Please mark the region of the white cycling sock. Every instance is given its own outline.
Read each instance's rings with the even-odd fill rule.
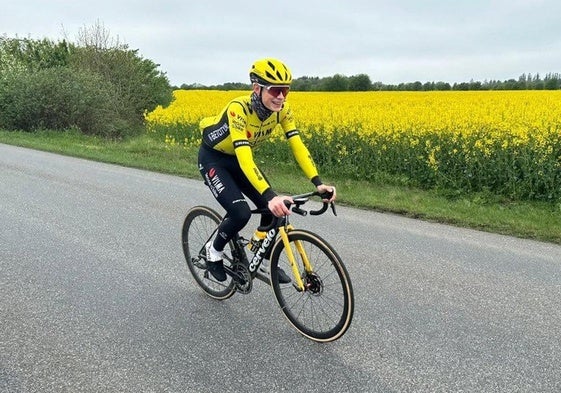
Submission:
[[[223,252],[215,249],[212,243],[211,244],[208,250],[208,254],[207,257],[209,261],[213,261],[213,262],[222,260],[223,258]]]

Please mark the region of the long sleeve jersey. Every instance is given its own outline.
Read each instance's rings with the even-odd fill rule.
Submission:
[[[305,174],[316,186],[321,184],[315,164],[307,148],[304,144],[295,125],[294,117],[287,101],[280,112],[274,112],[262,122],[258,117],[256,112],[252,109],[250,96],[243,96],[234,99],[228,103],[218,115],[211,117],[204,118],[200,123],[202,134],[203,143],[207,146],[228,155],[235,155],[243,172],[257,191],[269,200],[275,195],[270,186],[254,161],[252,148],[268,139],[276,127],[280,124],[297,162]]]

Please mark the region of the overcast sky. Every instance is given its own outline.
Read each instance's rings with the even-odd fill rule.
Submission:
[[[66,1],[0,0],[0,36],[59,40],[66,38],[76,43],[80,29],[100,23],[116,39],[158,64],[173,85],[197,83],[208,85],[229,82],[247,82],[249,66],[257,58],[272,56],[283,60],[292,70],[294,77],[368,74],[373,82],[394,83],[420,81],[464,82],[516,78],[523,73],[536,73],[561,72],[561,0],[398,0],[389,1],[367,0],[287,0],[283,1],[245,0],[226,1],[222,0],[126,0]]]

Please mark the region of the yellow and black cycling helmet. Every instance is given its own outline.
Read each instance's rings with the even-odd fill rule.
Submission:
[[[252,66],[249,73],[251,82],[267,85],[290,85],[292,81],[292,75],[290,69],[285,64],[278,60],[273,58],[266,58],[255,61]]]

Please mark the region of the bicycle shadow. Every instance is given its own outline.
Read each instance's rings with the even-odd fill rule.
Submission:
[[[231,299],[224,301],[216,301],[201,293],[194,295],[190,317],[184,320],[193,330],[203,330],[208,344],[202,350],[204,359],[213,364],[214,378],[228,381],[228,391],[265,391],[276,392],[286,390],[298,392],[332,391],[337,392],[365,391],[372,392],[389,392],[393,390],[377,377],[374,368],[369,367],[371,354],[368,350],[369,345],[360,340],[352,326],[344,336],[335,342],[327,343],[317,343],[306,338],[292,328],[278,307],[268,288],[258,285],[250,295],[242,296],[237,294]],[[212,329],[208,330],[210,324]]]

